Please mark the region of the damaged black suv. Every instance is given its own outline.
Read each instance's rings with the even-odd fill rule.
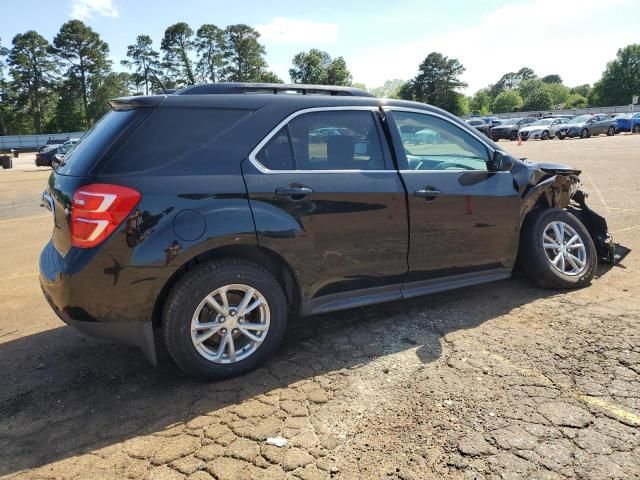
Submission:
[[[611,261],[613,244],[604,219],[588,208],[578,187],[580,171],[564,165],[530,163],[515,159],[464,122],[442,110],[419,103],[376,98],[353,88],[259,84],[197,85],[169,95],[132,97],[113,100],[110,111],[67,155],[51,176],[42,203],[53,212],[53,233],[40,258],[40,281],[47,300],[63,321],[88,334],[138,345],[152,363],[156,363],[156,344],[163,342],[178,365],[196,377],[219,378],[241,374],[261,364],[283,339],[288,316],[303,316],[422,295],[507,278],[516,267],[539,286],[551,288],[581,287],[591,282],[599,259]]]

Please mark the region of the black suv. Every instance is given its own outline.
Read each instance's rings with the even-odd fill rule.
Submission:
[[[292,85],[218,84],[196,86],[168,95],[132,97],[111,101],[112,110],[64,158],[51,176],[42,203],[53,212],[54,231],[40,258],[40,277],[45,296],[61,319],[84,333],[140,346],[150,361],[156,363],[156,342],[164,341],[172,358],[188,373],[211,379],[241,374],[261,364],[282,340],[288,317],[309,315],[412,297],[510,277],[516,263],[538,286],[569,289],[590,283],[599,258],[611,258],[612,241],[603,218],[587,208],[578,186],[578,170],[563,165],[527,163],[513,158],[466,123],[440,109],[418,103],[375,98],[357,89]]]

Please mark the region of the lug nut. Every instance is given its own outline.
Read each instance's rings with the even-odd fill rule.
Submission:
[[[233,329],[232,332],[233,334],[237,334],[239,331],[238,329]]]
[[[240,317],[238,321],[240,323],[244,323],[245,319],[244,321],[244,317]]]
[[[230,312],[231,316],[235,316],[236,315],[236,311],[235,310],[231,310]]]
[[[223,329],[220,329],[220,334],[224,335],[225,333],[226,335],[227,330],[225,328],[221,328]]]
[[[224,317],[220,317],[218,320],[219,323],[224,323],[226,319]]]

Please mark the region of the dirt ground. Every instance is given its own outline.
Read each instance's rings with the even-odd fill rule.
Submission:
[[[0,477],[15,478],[282,479],[485,479],[640,478],[640,261],[640,134],[578,140],[530,141],[521,146],[506,141],[500,143],[520,157],[569,163],[583,169],[583,188],[590,193],[590,205],[606,216],[616,241],[633,251],[615,268],[601,266],[591,287],[572,292],[541,291],[520,278],[422,298],[309,318],[292,326],[285,344],[271,361],[249,376],[216,383],[200,383],[187,377],[169,363],[154,370],[135,348],[87,339],[57,319],[44,301],[37,282],[37,257],[52,228],[51,216],[37,205],[49,171],[32,168],[0,172],[0,411]],[[267,437],[284,437],[288,444],[281,448],[267,444]]]

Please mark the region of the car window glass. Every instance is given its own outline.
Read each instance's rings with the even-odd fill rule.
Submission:
[[[392,113],[398,129],[407,159],[408,169],[413,170],[487,170],[488,151],[482,142],[466,131],[450,122],[431,115],[397,111]]]
[[[294,170],[295,167],[293,155],[286,126],[279,130],[279,132],[274,135],[260,152],[255,156],[262,165],[271,170]]]
[[[303,114],[295,118],[289,123],[289,127],[297,168],[301,170],[381,170],[385,169],[381,145],[373,115],[370,111],[327,111]]]

